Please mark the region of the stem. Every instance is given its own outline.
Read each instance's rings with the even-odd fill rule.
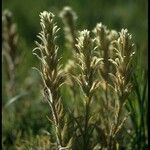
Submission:
[[[122,109],[123,104],[122,102],[119,108],[117,119],[117,122],[114,129],[114,135],[116,131],[117,130],[120,118]]]
[[[109,124],[109,115],[107,111],[107,122],[108,124],[107,124],[107,127],[108,127],[108,137],[107,137],[107,150],[111,149],[111,146],[112,146],[112,135],[110,133],[112,132],[110,131],[111,129],[110,129],[110,124]],[[107,81],[105,81],[105,85],[106,85],[105,98],[106,98],[107,110],[109,110],[109,99],[108,99],[108,82]],[[109,130],[110,129],[110,130]]]
[[[61,139],[59,135],[60,135],[59,130],[59,126],[58,115],[56,111],[56,109],[54,103],[52,104],[51,102],[51,109],[53,116],[54,123],[55,127],[56,137],[58,148],[63,146],[61,146],[62,142],[61,144]]]
[[[77,42],[76,37],[74,26],[70,27],[70,30],[73,42],[72,45],[74,49],[78,54],[79,52],[76,46],[75,46]]]
[[[83,142],[83,150],[87,150],[88,145],[87,140],[88,142],[87,136],[88,130],[87,132],[88,126],[89,116],[90,106],[89,108],[90,104],[90,100],[91,101],[89,97],[88,96],[88,101],[86,101],[85,112],[85,124],[84,129]]]

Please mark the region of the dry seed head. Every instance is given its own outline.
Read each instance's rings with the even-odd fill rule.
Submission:
[[[118,40],[115,41],[113,47],[114,45],[114,48],[116,56],[115,63],[116,61],[118,68],[116,69],[119,69],[120,73],[122,73],[124,76],[129,71],[130,73],[129,69],[130,71],[131,62],[135,53],[134,49],[134,45],[132,41],[132,35],[128,33],[128,30],[126,29],[122,29],[120,33],[119,32],[119,36]]]
[[[43,27],[46,28],[47,28],[50,22],[50,24],[53,23],[54,14],[50,12],[44,11],[41,13],[40,13],[39,17],[40,15],[40,21]]]
[[[18,39],[17,28],[15,23],[13,23],[13,17],[12,13],[8,10],[4,10],[3,14],[2,15],[2,30],[3,50],[7,52],[7,54],[8,52],[10,56],[13,62],[14,61],[15,61],[16,50],[17,46]]]
[[[86,30],[82,30],[84,31],[80,31],[79,34],[78,43],[81,45],[85,46],[85,45],[89,43],[84,43],[90,40],[90,31]]]
[[[117,39],[118,38],[118,34],[116,30],[110,30],[106,27],[108,26],[103,25],[102,23],[98,23],[93,31],[96,36],[97,45],[98,44],[104,44],[104,42],[108,40],[109,42],[113,42],[112,41]]]
[[[108,33],[108,31],[107,26],[106,26],[101,23],[97,23],[96,27],[93,31],[96,33],[104,32]]]
[[[64,144],[63,145],[63,140],[61,136],[61,126],[63,126],[62,122],[64,119],[64,112],[63,105],[61,101],[60,91],[60,87],[64,84],[66,77],[64,76],[66,76],[62,68],[60,63],[60,59],[58,55],[58,47],[56,43],[57,33],[59,29],[54,21],[54,15],[50,12],[48,12],[44,11],[44,12],[40,14],[40,22],[42,30],[39,34],[38,37],[40,41],[41,42],[36,42],[37,47],[33,50],[34,53],[41,62],[42,67],[40,72],[37,68],[40,73],[42,77],[44,85],[44,94],[49,105],[51,109],[52,115],[52,122],[55,128],[55,132],[57,145],[56,147],[59,149],[62,149]],[[35,52],[36,50],[40,50],[40,54],[39,54]]]
[[[60,62],[60,58],[58,56],[58,47],[56,43],[57,33],[59,29],[55,23],[54,20],[54,15],[50,12],[48,12],[44,11],[44,12],[40,14],[40,21],[42,29],[42,30],[38,36],[39,40],[40,38],[40,43],[38,42],[36,42],[37,47],[33,50],[40,50],[40,55],[39,55],[36,53],[34,53],[39,59],[41,61],[42,67],[42,76],[44,83],[44,84],[52,93],[52,99],[59,99],[58,94],[58,90],[60,86],[64,83],[65,77],[65,76],[61,68]]]
[[[79,38],[77,40],[78,44],[77,42],[76,46],[78,50],[80,52],[76,54],[77,59],[79,64],[81,65],[79,66],[83,69],[81,70],[87,72],[89,68],[90,69],[91,68],[90,64],[92,60],[92,51],[93,45],[92,41],[93,42],[91,38],[90,37],[90,32],[88,30],[84,30],[80,32],[79,33]]]
[[[100,61],[102,61],[102,59],[96,57],[94,53],[94,41],[90,36],[90,31],[86,30],[82,30],[84,31],[79,32],[79,36],[77,40],[78,43],[76,45],[79,52],[76,55],[77,64],[80,70],[80,74],[77,78],[77,80],[79,84],[82,88],[83,91],[86,96],[91,98],[94,92],[98,87],[99,86],[99,82],[96,79],[97,69],[99,65]]]
[[[8,10],[4,10],[2,17],[2,21],[6,26],[10,26],[12,23],[12,17],[13,17],[11,12]]]
[[[111,77],[113,77],[112,80],[114,82],[115,88],[118,92],[119,96],[120,97],[124,100],[121,101],[124,101],[131,91],[132,85],[131,77],[132,75],[133,70],[131,62],[132,62],[135,51],[134,53],[134,45],[132,41],[132,37],[131,34],[129,34],[127,29],[122,29],[120,33],[119,31],[119,38],[113,42],[113,46],[115,54],[115,60],[109,60],[115,65],[116,71],[116,72],[114,76],[112,74]]]
[[[110,30],[108,37],[108,38],[111,42],[117,39],[118,37],[119,36],[117,31],[115,30]]]
[[[8,10],[4,10],[4,12],[2,14],[2,61],[3,63],[3,59],[6,65],[5,70],[8,77],[9,83],[7,88],[5,89],[8,89],[8,93],[7,94],[11,96],[14,94],[15,90],[14,85],[15,87],[15,69],[19,62],[19,57],[17,57],[17,52],[18,36],[16,24],[13,21],[13,17],[12,13]]]
[[[109,58],[113,57],[112,56],[112,41],[117,38],[118,35],[116,31],[114,30],[108,30],[106,26],[101,23],[98,23],[95,28],[94,31],[95,36],[96,40],[96,45],[98,46],[97,48],[99,55],[99,57],[103,58],[103,63],[101,63],[100,68],[100,72],[103,79],[107,82],[109,82],[109,78],[108,73],[112,71],[112,66],[109,61]]]
[[[93,41],[90,37],[90,31],[86,30],[82,30],[84,31],[79,32],[79,38],[77,40],[78,44],[77,42],[76,46],[79,52],[80,54],[80,52],[83,53],[84,56],[87,56],[88,54],[89,58],[92,50],[93,42]]]
[[[74,52],[78,52],[78,51],[75,45],[77,43],[76,39],[77,35],[76,26],[77,15],[76,14],[72,9],[72,8],[67,6],[65,7],[64,7],[62,11],[60,13],[60,17],[61,17],[64,24],[64,28],[66,41],[66,46],[68,49],[68,50],[72,49],[76,51]]]
[[[65,7],[64,7],[62,11],[60,13],[60,17],[64,19],[68,19],[69,21],[69,19],[75,21],[77,20],[77,16],[75,12],[73,11],[71,7],[67,6]]]

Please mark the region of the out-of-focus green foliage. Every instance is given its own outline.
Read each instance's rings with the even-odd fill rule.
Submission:
[[[142,51],[142,55],[146,56],[147,52],[147,43],[148,31],[147,26],[148,28],[148,22],[147,18],[148,14],[148,4],[147,0],[129,0],[125,1],[121,0],[111,0],[107,1],[103,0],[95,0],[91,2],[91,0],[78,0],[74,1],[68,0],[45,0],[43,1],[39,0],[33,1],[27,0],[24,2],[17,0],[10,1],[6,0],[3,0],[2,7],[3,9],[7,8],[11,10],[15,16],[15,20],[18,25],[19,34],[23,39],[28,46],[26,51],[30,51],[33,47],[34,42],[36,37],[36,33],[38,33],[40,26],[38,23],[39,19],[39,13],[44,10],[51,11],[55,14],[58,15],[60,11],[64,6],[68,6],[72,7],[79,17],[78,20],[78,26],[81,30],[86,28],[93,29],[96,23],[101,22],[105,23],[109,27],[119,30],[123,27],[128,29],[133,35],[137,45],[138,50]],[[63,39],[61,36],[59,40],[62,45]],[[61,23],[59,20],[59,26]]]

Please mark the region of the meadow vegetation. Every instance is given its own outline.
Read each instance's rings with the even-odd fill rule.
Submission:
[[[93,19],[95,15],[98,16],[96,3],[91,5],[87,3],[90,11],[94,7],[96,11],[89,12],[85,15],[79,6],[79,1],[71,4],[81,11],[75,11],[64,3],[64,7],[59,6],[56,1],[53,7],[48,11],[37,7],[39,17],[33,21],[33,28],[25,29],[26,21],[21,29],[21,23],[15,21],[15,17],[20,17],[8,9],[3,9],[2,20],[2,149],[24,150],[28,149],[39,150],[72,150],[118,150],[122,149],[133,150],[144,150],[148,149],[148,140],[147,117],[148,104],[147,87],[147,62],[145,62],[147,50],[147,33],[146,14],[141,14],[144,19],[144,23],[140,22],[142,31],[138,31],[136,25],[133,25],[130,16],[124,16],[121,20],[126,20],[126,23],[117,23],[117,16],[110,18],[113,23],[110,25],[109,21],[101,18],[109,15],[105,6],[100,18]],[[115,1],[118,12],[122,6],[119,1]],[[33,29],[35,24],[39,24],[39,28]],[[112,10],[111,4],[104,4]],[[137,7],[133,3],[129,2],[131,6]],[[30,18],[27,13],[24,17]],[[17,6],[17,0],[13,4]],[[135,14],[141,13],[135,10]],[[142,2],[139,0],[137,4]]]

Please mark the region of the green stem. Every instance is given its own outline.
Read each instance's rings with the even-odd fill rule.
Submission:
[[[85,124],[84,129],[83,142],[83,150],[87,150],[88,145],[87,140],[88,142],[88,136],[87,138],[88,129],[87,131],[88,127],[89,116],[90,106],[90,99],[89,97],[87,102],[86,100],[85,113]]]

